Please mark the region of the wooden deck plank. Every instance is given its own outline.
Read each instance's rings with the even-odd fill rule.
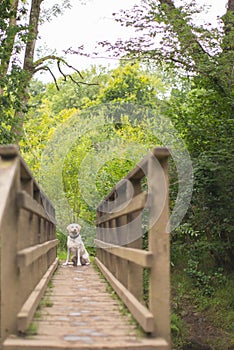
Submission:
[[[37,326],[37,334],[24,337],[13,336],[6,339],[3,345],[3,350],[67,350],[71,349],[98,350],[110,349],[123,350],[168,350],[169,348],[165,340],[147,337],[136,331],[135,325],[130,323],[129,316],[121,314],[118,302],[106,290],[107,286],[106,282],[100,275],[92,265],[79,267],[67,266],[60,266],[56,272],[52,280],[53,288],[47,290],[45,297],[52,305],[41,308],[39,318],[34,317],[33,321]]]

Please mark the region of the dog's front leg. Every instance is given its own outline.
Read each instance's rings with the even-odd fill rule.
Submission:
[[[64,266],[68,265],[70,258],[70,248],[68,248],[67,252],[67,256],[66,260],[63,264],[63,266]]]
[[[80,255],[80,248],[77,248],[77,266],[81,266]]]

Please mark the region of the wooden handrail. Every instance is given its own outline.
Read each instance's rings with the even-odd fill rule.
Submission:
[[[28,266],[38,259],[40,257],[44,255],[53,248],[57,246],[58,244],[58,240],[54,239],[41,244],[36,245],[31,247],[31,246],[22,250],[18,252],[17,253],[16,258],[17,262],[17,266],[22,269],[23,268]]]
[[[135,296],[130,293],[126,287],[124,287],[122,283],[120,283],[118,279],[114,277],[114,276],[108,269],[105,265],[101,263],[101,261],[97,259],[96,261],[97,265],[101,270],[104,275],[110,283],[116,292],[128,308],[135,318],[146,332],[149,333],[153,332],[154,328],[154,317],[152,313],[143,305],[139,302]]]
[[[1,235],[0,254],[1,294],[0,292],[0,335],[2,341],[11,334],[16,334],[19,332],[25,332],[30,323],[36,308],[51,276],[58,265],[58,260],[56,255],[58,240],[56,239],[55,226],[56,222],[55,215],[55,211],[52,204],[35,180],[29,169],[20,155],[17,146],[12,145],[8,146],[0,146],[0,231]]]
[[[169,251],[169,234],[167,229],[169,221],[168,198],[168,173],[167,166],[170,149],[156,147],[123,179],[117,183],[110,193],[101,201],[97,208],[96,221],[97,232],[95,241],[97,249],[96,263],[109,282],[145,331],[155,337],[164,338],[170,345],[170,274]],[[142,220],[144,208],[148,213],[148,250],[142,250]],[[149,283],[148,310],[143,301],[143,269],[147,269],[149,273]],[[146,178],[147,186],[141,185]]]
[[[95,239],[95,242],[96,246],[116,256],[129,261],[134,262],[134,263],[143,267],[152,267],[153,263],[153,256],[152,252],[147,251],[138,249],[119,246],[114,245]]]
[[[143,192],[138,195],[133,198],[132,198],[131,202],[125,204],[124,206],[123,204],[119,206],[115,207],[114,213],[113,211],[111,211],[107,214],[103,215],[99,217],[95,220],[95,225],[100,224],[122,216],[126,214],[128,214],[141,210],[146,207],[147,196],[147,192]]]
[[[56,224],[56,222],[55,218],[48,213],[45,208],[34,199],[25,191],[19,191],[17,195],[17,201],[18,207],[26,210],[37,215],[42,218],[43,218],[48,221],[54,223],[52,224]]]

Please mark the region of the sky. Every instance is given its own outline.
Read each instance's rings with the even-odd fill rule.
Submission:
[[[44,23],[40,28],[39,32],[38,49],[45,54],[55,53],[59,55],[64,55],[63,50],[71,47],[75,49],[84,44],[87,49],[91,52],[95,49],[96,43],[100,41],[107,40],[114,42],[117,38],[128,38],[134,35],[132,28],[121,27],[113,18],[112,13],[119,12],[120,9],[131,9],[134,4],[139,4],[141,0],[71,0],[72,8],[66,9],[63,15],[54,18],[49,22]],[[75,65],[78,70],[87,69],[90,65],[108,65],[112,68],[118,65],[118,60],[99,58],[88,59],[87,57],[75,56],[67,56],[68,64]],[[205,4],[210,6],[208,13],[196,20],[207,20],[213,23],[218,15],[222,15],[225,10],[225,3],[228,1],[216,0],[196,0],[201,4]],[[37,74],[37,78],[46,82],[51,81],[52,77],[48,73],[41,75]],[[54,0],[45,0],[45,6],[51,6]],[[57,78],[61,74],[53,68],[53,72]]]

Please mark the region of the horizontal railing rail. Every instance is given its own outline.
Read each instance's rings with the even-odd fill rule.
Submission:
[[[1,266],[0,268],[1,280],[0,331],[2,341],[11,334],[15,334],[26,331],[50,279],[58,264],[58,260],[56,254],[58,241],[56,238],[55,228],[56,223],[54,207],[37,183],[19,153],[17,146],[0,146],[0,258]]]
[[[96,224],[96,238],[97,256],[95,260],[97,265],[138,322],[145,331],[156,337],[163,337],[170,345],[170,313],[169,298],[170,294],[169,233],[168,187],[168,158],[170,154],[169,149],[157,147],[150,152],[126,177],[119,182],[97,207]],[[144,288],[149,291],[146,299]]]

